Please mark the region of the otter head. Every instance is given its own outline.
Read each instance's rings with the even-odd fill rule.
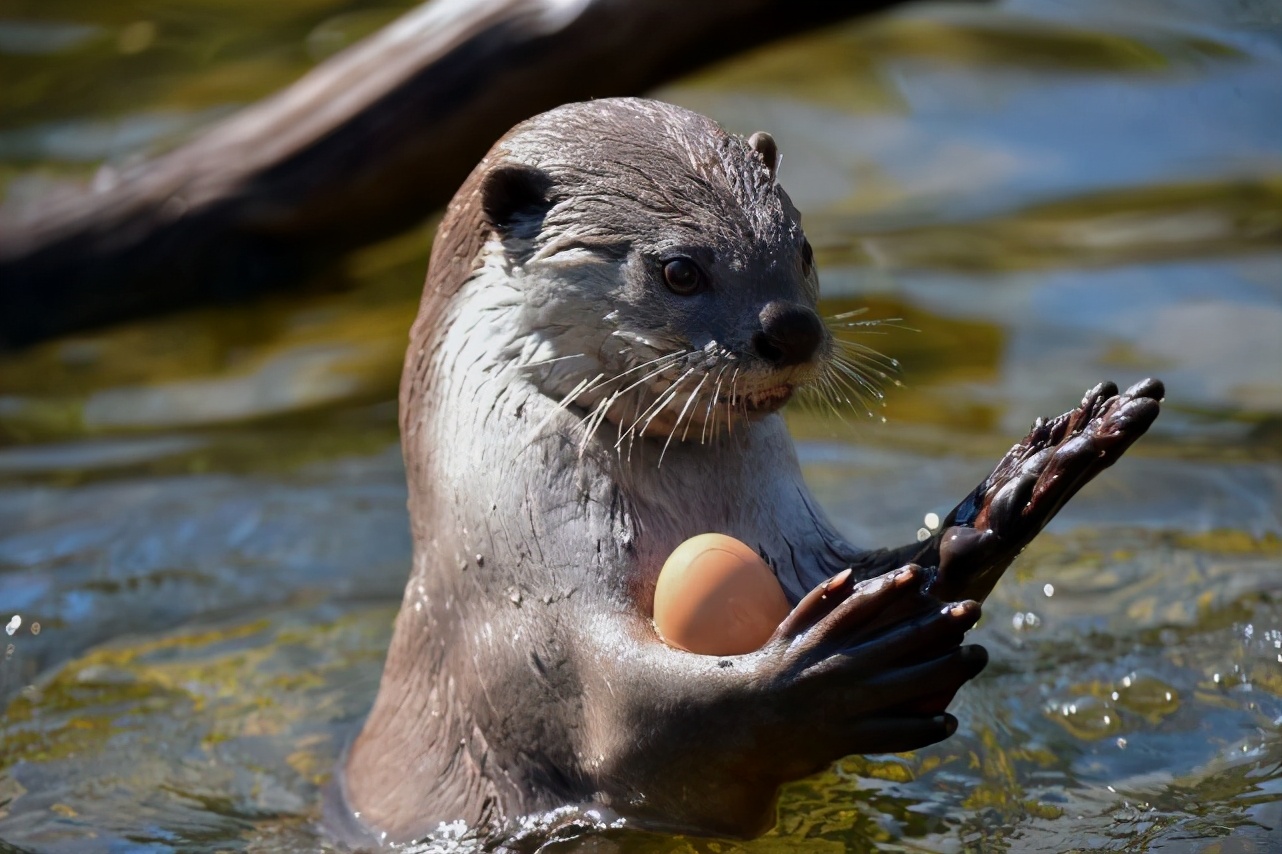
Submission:
[[[490,234],[471,276],[502,281],[520,293],[520,352],[512,354],[541,392],[575,408],[593,430],[606,420],[617,426],[620,437],[708,438],[779,410],[796,391],[830,373],[835,340],[817,313],[818,286],[812,250],[801,228],[799,214],[777,181],[778,150],[767,133],[739,139],[700,114],[645,99],[610,99],[564,106],[520,124],[495,146],[474,175],[473,199]]]

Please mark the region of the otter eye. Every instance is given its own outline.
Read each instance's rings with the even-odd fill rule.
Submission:
[[[699,290],[702,284],[702,275],[698,266],[690,259],[682,257],[667,261],[663,267],[663,274],[666,285],[673,292],[680,295],[690,295]]]
[[[808,240],[803,238],[803,244],[801,250],[801,255],[803,274],[808,277],[813,269],[814,256],[812,247]]]

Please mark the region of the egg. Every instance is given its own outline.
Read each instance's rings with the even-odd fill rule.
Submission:
[[[772,570],[750,547],[733,537],[709,532],[688,539],[673,551],[660,571],[655,590],[654,621],[659,634],[668,645],[694,653],[710,655],[731,655],[747,653],[759,648],[767,641],[790,610],[790,606]]]

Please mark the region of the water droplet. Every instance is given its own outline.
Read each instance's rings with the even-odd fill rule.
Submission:
[[[1054,593],[1054,586],[1050,583],[1046,583],[1043,588],[1044,595],[1048,598],[1053,597]]]
[[[6,626],[6,633],[10,636],[14,635],[17,630],[21,627],[22,621],[20,615],[14,614]]]

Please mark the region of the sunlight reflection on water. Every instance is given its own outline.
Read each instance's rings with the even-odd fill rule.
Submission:
[[[957,850],[973,847],[1197,850],[1231,836],[1239,851],[1265,851],[1282,820],[1282,348],[1282,31],[1266,5],[1234,3],[1065,4],[1029,1],[992,8],[927,8],[773,47],[663,90],[658,95],[709,113],[737,132],[770,129],[783,150],[782,180],[805,214],[832,312],[869,304],[872,316],[905,318],[876,345],[904,361],[906,385],[889,396],[886,424],[843,425],[803,408],[789,414],[808,479],[845,532],[868,544],[910,540],[927,511],[945,512],[1036,415],[1059,412],[1097,380],[1163,376],[1171,397],[1151,436],[1073,502],[995,591],[978,634],[994,661],[958,698],[959,734],[937,747],[898,757],[854,757],[788,790],[771,837],[718,850]],[[317,793],[347,735],[371,702],[409,558],[394,398],[406,330],[416,308],[429,237],[422,229],[350,258],[341,274],[350,290],[156,319],[0,356],[0,621],[20,615],[0,665],[0,839],[35,850],[316,850]],[[276,4],[261,21],[204,14],[216,0],[187,0],[157,16],[153,41],[126,56],[118,39],[130,24],[85,3],[74,23],[0,22],[0,78],[30,83],[0,90],[0,172],[6,209],[20,208],[32,193],[87,179],[83,128],[108,127],[124,143],[91,148],[92,161],[167,143],[176,128],[145,124],[157,115],[195,116],[198,124],[282,84],[387,11],[343,19],[319,1]],[[598,842],[618,851],[713,850],[706,844],[615,831]]]

